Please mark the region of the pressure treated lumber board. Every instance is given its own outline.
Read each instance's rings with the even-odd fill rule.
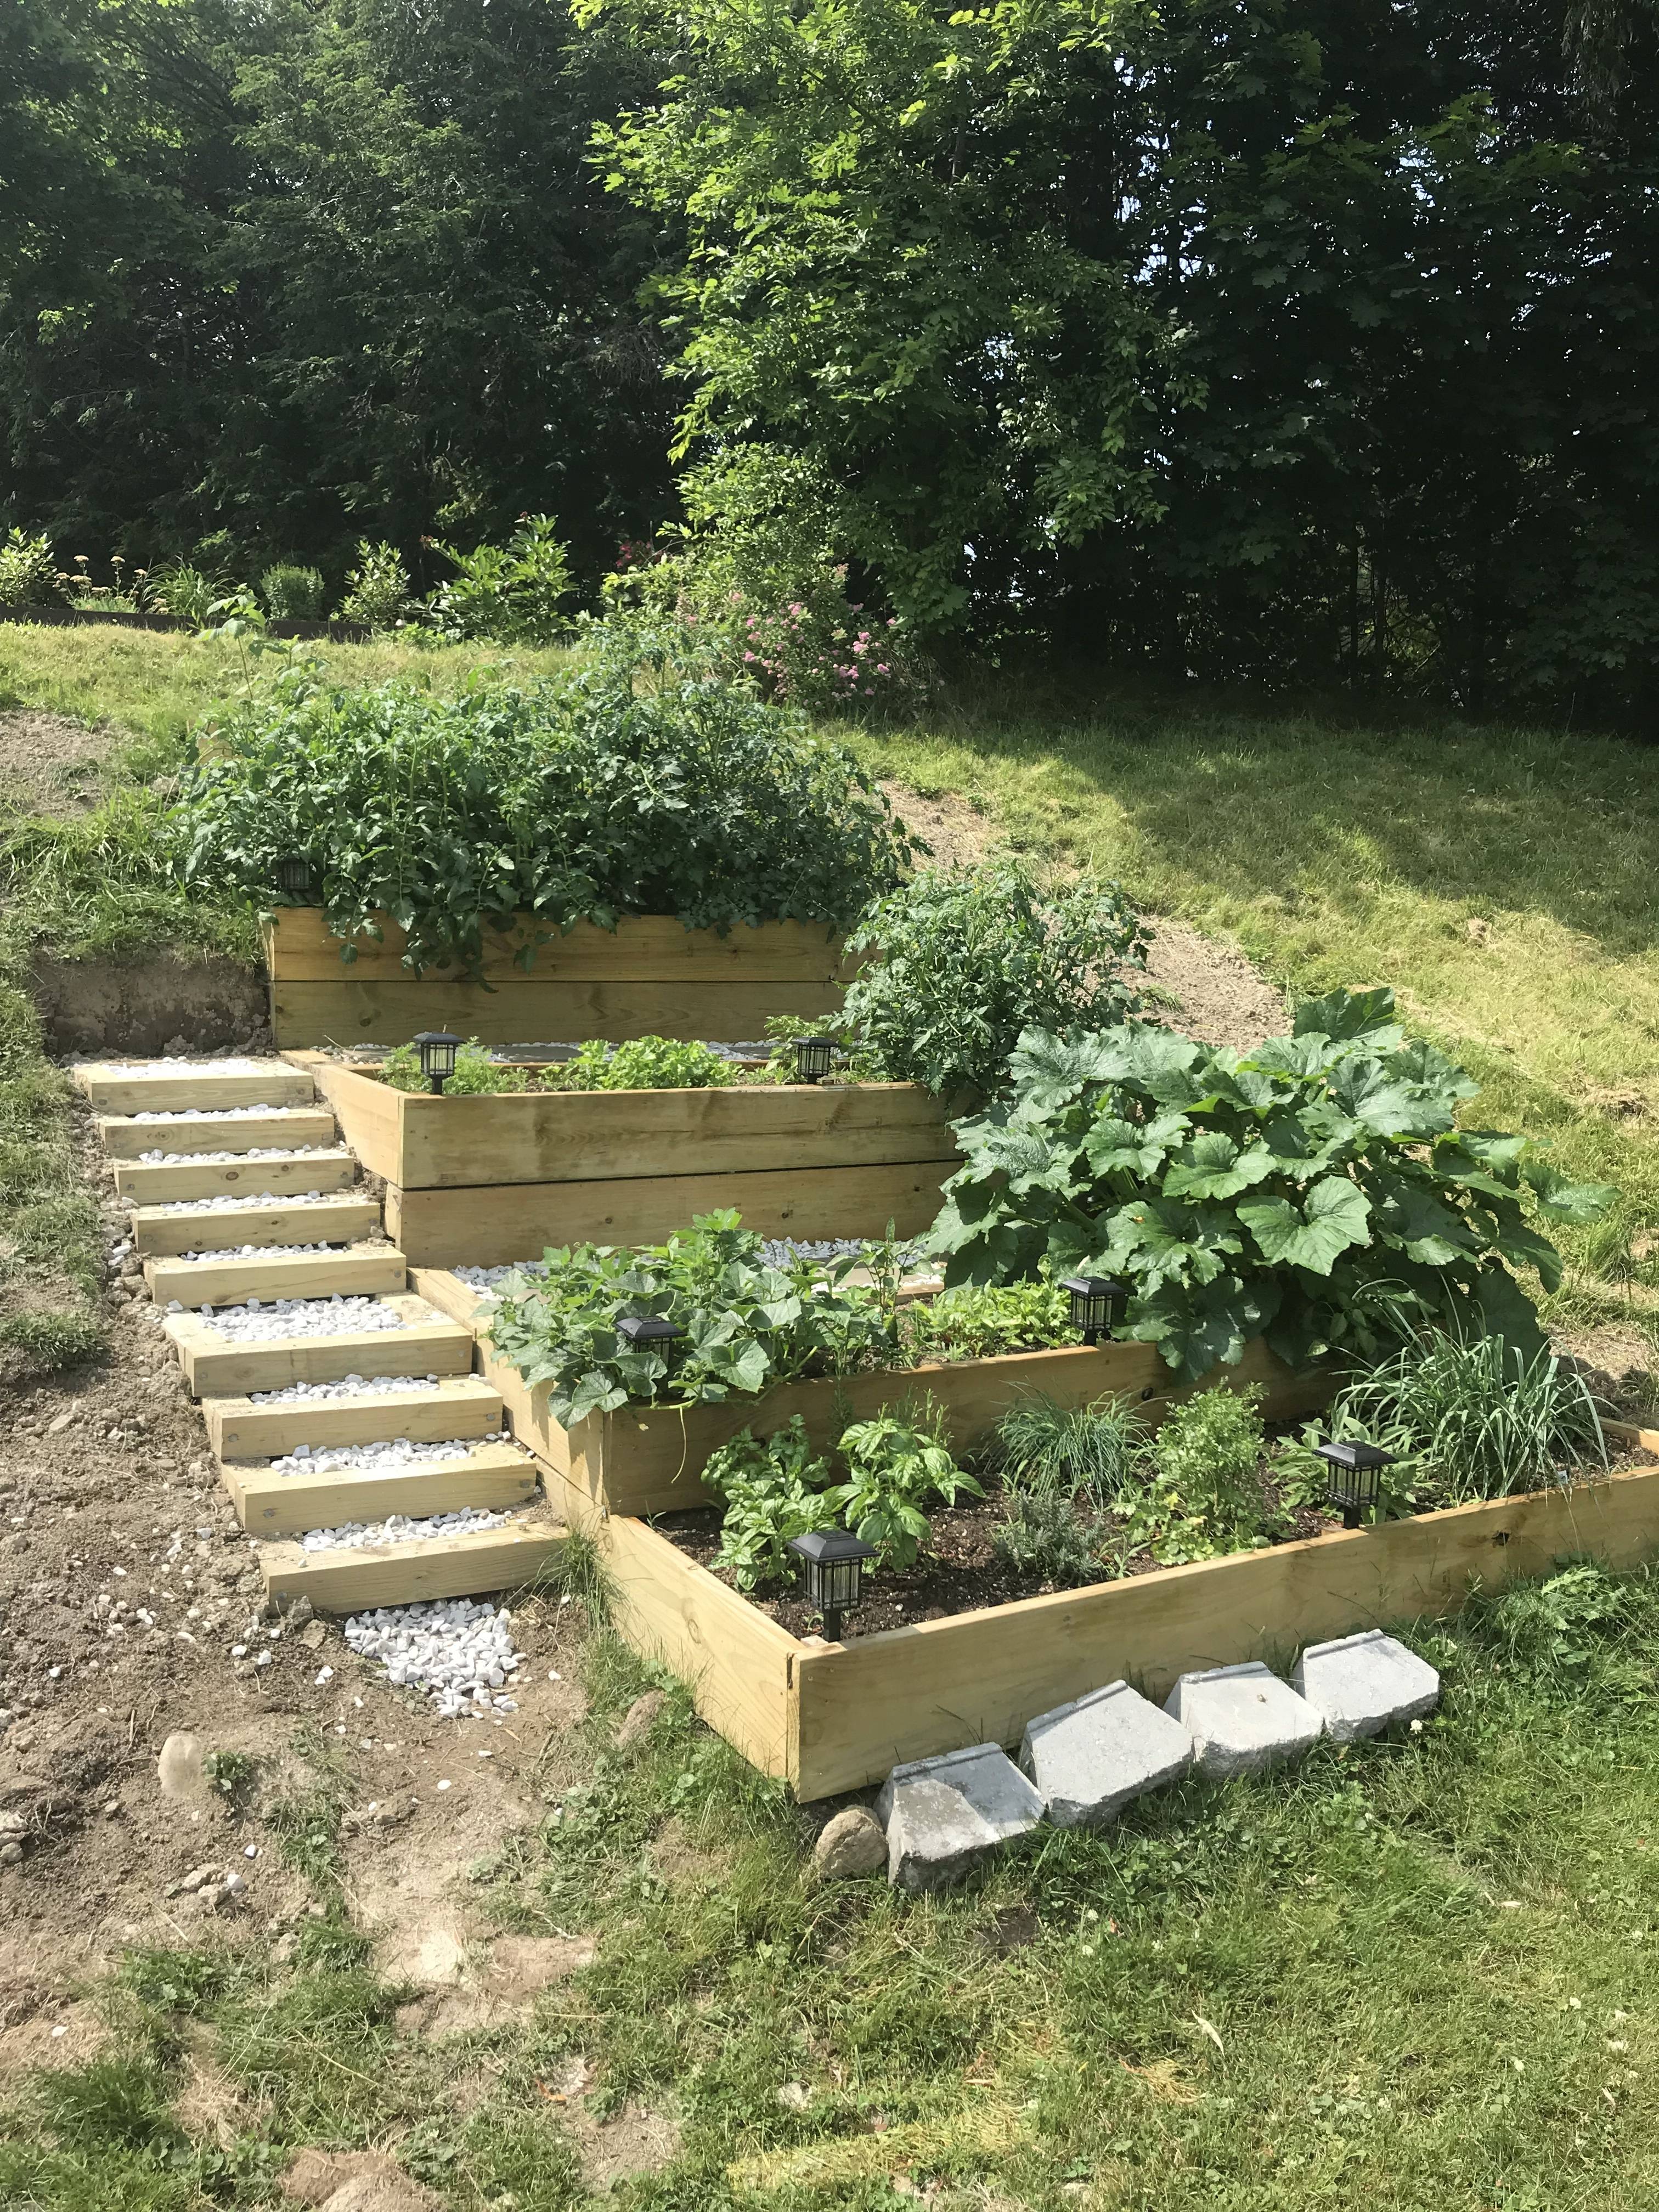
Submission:
[[[763,1772],[787,1777],[792,1770],[793,1664],[799,1646],[794,1638],[637,1520],[614,1515],[605,1525],[600,1545],[616,1589],[613,1622],[635,1651],[664,1662],[687,1683],[702,1717]]]
[[[131,1117],[100,1117],[95,1125],[100,1142],[112,1159],[134,1159],[145,1152],[246,1152],[252,1150],[334,1145],[337,1142],[334,1115],[325,1108],[313,1106],[277,1109],[268,1115],[222,1121],[153,1121]]]
[[[166,1316],[164,1328],[175,1345],[191,1389],[199,1398],[228,1398],[285,1387],[291,1382],[337,1381],[349,1375],[459,1375],[471,1370],[475,1347],[470,1333],[431,1310],[421,1299],[404,1295],[382,1300],[404,1315],[408,1325],[397,1330],[342,1331],[339,1334],[247,1343],[228,1341],[195,1313]]]
[[[884,1236],[890,1223],[899,1237],[921,1235],[939,1215],[942,1185],[961,1163],[955,1157],[927,1163],[636,1177],[611,1182],[577,1181],[452,1189],[404,1190],[389,1182],[385,1195],[386,1229],[414,1263],[436,1267],[502,1264],[539,1254],[546,1245],[580,1243],[647,1244],[660,1243],[709,1210],[738,1207],[745,1228],[763,1235],[805,1240]]]
[[[410,1272],[410,1289],[434,1307],[469,1328],[473,1328],[483,1306],[483,1296],[448,1269],[411,1264]]]
[[[191,1249],[227,1249],[246,1243],[279,1244],[308,1242],[353,1242],[381,1227],[381,1205],[371,1198],[341,1194],[312,1205],[228,1206],[209,1212],[173,1213],[163,1206],[134,1208],[131,1225],[136,1249],[145,1257],[175,1256]]]
[[[406,1289],[407,1271],[404,1255],[394,1245],[356,1243],[336,1252],[265,1257],[216,1257],[198,1261],[159,1258],[145,1263],[144,1277],[153,1299],[162,1306],[175,1299],[187,1307],[240,1304],[253,1297],[264,1299],[392,1294]]]
[[[1106,1393],[1130,1395],[1149,1429],[1158,1426],[1173,1406],[1206,1389],[1266,1385],[1263,1411],[1272,1419],[1316,1411],[1330,1395],[1328,1374],[1292,1375],[1260,1339],[1250,1343],[1238,1365],[1214,1371],[1198,1384],[1176,1386],[1152,1346],[1123,1343],[1059,1350],[785,1385],[763,1396],[694,1407],[628,1407],[563,1429],[548,1413],[549,1384],[530,1387],[483,1340],[479,1342],[480,1370],[500,1389],[516,1437],[611,1514],[645,1515],[707,1503],[700,1476],[712,1452],[744,1427],[768,1435],[799,1413],[815,1444],[830,1444],[843,1423],[866,1419],[910,1395],[932,1394],[944,1408],[947,1434],[957,1451],[970,1449],[1023,1392],[1042,1391],[1065,1407],[1082,1405]]]
[[[537,947],[528,972],[519,963],[518,954],[540,932],[530,917],[520,917],[510,933],[485,929],[482,975],[488,982],[511,987],[538,980],[629,981],[741,979],[760,982],[828,982],[844,976],[841,942],[823,926],[788,921],[738,926],[723,937],[708,930],[688,930],[673,916],[626,916],[612,933],[586,923]],[[280,982],[416,980],[402,963],[407,941],[404,931],[384,915],[378,918],[382,938],[360,937],[351,963],[341,960],[342,941],[330,933],[319,908],[277,908],[265,933],[267,963]],[[434,980],[448,980],[455,971],[437,968],[426,972]]]
[[[83,1064],[70,1072],[76,1083],[97,1112],[121,1117],[147,1109],[216,1109],[258,1104],[281,1108],[313,1103],[314,1091],[302,1073],[276,1060],[260,1063],[255,1073],[226,1073],[206,1063],[159,1075],[140,1074],[119,1064]]]
[[[260,1547],[259,1565],[268,1596],[289,1600],[306,1595],[318,1612],[344,1613],[433,1599],[509,1590],[535,1578],[561,1547],[568,1532],[548,1519],[521,1520],[495,1529],[359,1549],[306,1553],[297,1542],[276,1541]]]
[[[1487,1589],[1543,1572],[1565,1556],[1590,1555],[1613,1570],[1634,1565],[1659,1549],[1659,1468],[1638,1470],[1570,1491],[1486,1502],[1040,1597],[859,1638],[840,1646],[802,1646],[794,1670],[799,1706],[795,1790],[805,1800],[855,1789],[884,1777],[895,1763],[981,1741],[1015,1744],[1030,1717],[1121,1676],[1160,1698],[1180,1673],[1261,1656],[1285,1667],[1300,1646],[1370,1626],[1455,1611],[1475,1583]]]
[[[201,1197],[337,1191],[348,1188],[357,1180],[357,1163],[347,1151],[323,1153],[295,1153],[278,1158],[174,1165],[122,1159],[113,1163],[117,1193],[135,1206]]]
[[[297,1534],[313,1528],[381,1521],[393,1513],[418,1517],[473,1506],[490,1510],[518,1510],[533,1503],[538,1480],[536,1464],[529,1455],[509,1443],[480,1443],[471,1451],[375,1473],[351,1468],[287,1474],[273,1474],[269,1460],[222,1460],[221,1477],[245,1529],[258,1537]]]
[[[839,1010],[842,994],[835,983],[678,981],[561,981],[529,980],[487,991],[481,984],[413,979],[398,981],[272,981],[271,1026],[283,1048],[331,1043],[404,1043],[422,1029],[446,1028],[487,1044],[541,1042],[577,1042],[594,1037],[619,1042],[650,1034],[726,1042],[760,1038],[770,1016],[831,1018]]]
[[[256,1405],[246,1397],[209,1400],[201,1407],[211,1448],[222,1459],[253,1460],[283,1456],[300,1443],[324,1447],[404,1438],[416,1443],[437,1442],[457,1437],[482,1437],[502,1428],[505,1416],[500,1394],[482,1377],[468,1374],[441,1377],[434,1382],[412,1379],[406,1388],[362,1395]]]

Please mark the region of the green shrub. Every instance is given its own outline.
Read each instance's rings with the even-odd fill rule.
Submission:
[[[148,580],[151,604],[161,611],[184,620],[199,628],[206,623],[211,609],[225,594],[228,587],[226,578],[185,560],[173,560],[152,573]]]
[[[937,1498],[952,1505],[960,1493],[982,1497],[981,1486],[956,1464],[945,1436],[943,1408],[926,1395],[918,1400],[908,1398],[872,1419],[845,1429],[837,1446],[848,1469],[845,1481],[828,1492],[828,1502],[843,1524],[877,1549],[877,1565],[902,1570],[912,1565],[929,1539],[930,1524],[923,1506]]]
[[[1043,1392],[1022,1391],[1001,1418],[991,1443],[989,1460],[1009,1491],[1039,1498],[1067,1498],[1082,1492],[1104,1505],[1129,1489],[1136,1462],[1146,1443],[1146,1430],[1132,1400],[1108,1395],[1080,1407],[1064,1407]]]
[[[714,1453],[703,1471],[703,1485],[723,1502],[721,1540],[713,1565],[729,1572],[737,1588],[746,1589],[795,1578],[795,1562],[787,1548],[791,1539],[836,1525],[836,1510],[827,1492],[832,1477],[829,1461],[814,1454],[802,1418],[797,1413],[787,1426],[760,1443],[747,1428]]]
[[[968,873],[925,871],[882,899],[861,920],[851,947],[872,956],[845,995],[844,1021],[888,1079],[917,1082],[941,1097],[968,1089],[990,1097],[1006,1089],[1010,1060],[1024,1031],[1037,1028],[1065,1034],[1119,1021],[1139,1002],[1123,976],[1144,968],[1146,937],[1138,915],[1116,885],[1086,879],[1044,891],[1023,861],[1002,856]]]
[[[41,1310],[13,1314],[0,1323],[0,1340],[20,1356],[27,1372],[48,1375],[84,1365],[105,1349],[106,1335],[101,1322],[87,1311]]]
[[[1237,1360],[1258,1334],[1294,1370],[1333,1350],[1364,1360],[1394,1349],[1419,1325],[1453,1320],[1501,1329],[1530,1352],[1541,1342],[1534,1309],[1510,1272],[1511,1264],[1536,1268],[1547,1291],[1559,1285],[1560,1257],[1522,1206],[1523,1193],[1545,1222],[1592,1220],[1616,1194],[1605,1186],[1568,1184],[1525,1138],[1454,1127],[1454,1112],[1478,1087],[1429,1044],[1404,1041],[1388,990],[1314,1000],[1297,1009],[1294,1034],[1241,1053],[1207,1047],[1142,1022],[1076,1037],[1028,1030],[1013,1057],[1011,1098],[953,1126],[966,1163],[945,1187],[946,1204],[926,1243],[948,1258],[948,1280],[1002,1280],[1079,1271],[1127,1279],[1133,1290],[1122,1335],[1152,1343],[1185,1380]]]
[[[44,533],[31,537],[15,526],[0,542],[0,611],[24,611],[62,605],[64,595],[57,572],[51,540]]]
[[[528,647],[552,644],[570,625],[560,605],[575,590],[566,548],[556,538],[553,519],[544,515],[525,515],[503,548],[483,544],[466,555],[440,541],[431,541],[434,549],[453,565],[458,573],[439,588],[428,603],[428,619],[445,637],[459,641],[482,638]]]
[[[499,1290],[489,1324],[493,1346],[532,1383],[550,1382],[550,1411],[562,1425],[629,1403],[699,1403],[760,1394],[773,1385],[811,1373],[845,1373],[861,1362],[892,1357],[894,1344],[889,1315],[869,1291],[841,1285],[853,1262],[767,1265],[760,1237],[743,1230],[737,1212],[710,1212],[661,1246],[638,1251],[588,1245],[549,1251],[542,1274],[510,1279]],[[629,1348],[617,1334],[617,1322],[629,1316],[666,1317],[685,1329],[684,1339],[668,1346]]]
[[[389,542],[361,539],[357,548],[357,566],[347,573],[347,590],[339,609],[340,618],[376,633],[391,630],[407,621],[415,611],[409,574],[401,555]]]
[[[840,930],[899,878],[911,849],[880,793],[845,750],[815,738],[803,721],[763,706],[739,687],[643,662],[635,635],[596,635],[592,658],[562,678],[522,687],[481,679],[452,697],[404,683],[359,690],[329,687],[302,670],[288,671],[228,713],[210,756],[185,772],[177,864],[188,884],[235,889],[269,904],[280,860],[301,854],[312,863],[330,927],[349,940],[389,910],[410,933],[405,963],[416,971],[452,960],[476,975],[489,932],[529,911],[550,940],[583,920],[612,928],[622,914],[675,915],[686,927],[720,929],[790,917]],[[533,969],[533,943],[520,957]]]
[[[560,1069],[549,1071],[548,1081],[570,1091],[671,1089],[729,1086],[736,1081],[738,1071],[729,1060],[702,1043],[649,1036],[613,1046],[591,1039]]]
[[[1228,1553],[1250,1546],[1263,1534],[1267,1515],[1259,1469],[1265,1443],[1257,1387],[1238,1394],[1225,1388],[1211,1389],[1171,1409],[1150,1445],[1151,1481],[1134,1503],[1127,1536],[1131,1548],[1147,1547],[1161,1564],[1170,1565]]]
[[[1440,1332],[1419,1334],[1341,1392],[1333,1418],[1410,1463],[1391,1479],[1414,1480],[1418,1503],[1457,1504],[1547,1488],[1568,1480],[1583,1464],[1604,1469],[1608,1457],[1596,1403],[1581,1376],[1546,1349],[1528,1354],[1495,1334],[1467,1338]]]
[[[274,619],[320,621],[325,611],[326,586],[321,572],[312,567],[281,562],[266,568],[259,580],[259,593],[268,615]]]
[[[531,1089],[531,1072],[522,1066],[495,1060],[476,1037],[458,1048],[454,1072],[446,1081],[445,1096],[520,1094]],[[380,1073],[390,1087],[404,1091],[427,1092],[430,1084],[421,1070],[418,1048],[411,1042],[394,1048],[380,1065]]]
[[[992,1534],[993,1551],[999,1561],[1016,1572],[1063,1588],[1079,1586],[1102,1578],[1106,1571],[1107,1524],[1099,1517],[1081,1518],[1066,1496],[1019,1491],[1008,1497],[1004,1516]]]

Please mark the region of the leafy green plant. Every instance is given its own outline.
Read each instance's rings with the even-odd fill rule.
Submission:
[[[1446,1332],[1423,1332],[1342,1391],[1333,1417],[1411,1463],[1420,1503],[1425,1492],[1441,1503],[1457,1504],[1555,1486],[1585,1465],[1605,1468],[1608,1455],[1596,1402],[1581,1376],[1546,1348],[1530,1353],[1494,1334],[1466,1337]]]
[[[45,534],[28,536],[15,526],[0,541],[0,610],[22,610],[58,605],[63,599],[50,538]]]
[[[465,555],[440,540],[428,541],[457,570],[428,600],[428,617],[434,628],[451,640],[488,639],[507,644],[537,647],[550,644],[570,625],[560,605],[575,591],[567,550],[556,538],[556,525],[549,515],[523,515],[504,547],[482,544]]]
[[[982,1497],[982,1486],[957,1465],[944,1434],[944,1410],[929,1396],[909,1399],[842,1431],[838,1448],[847,1467],[847,1480],[828,1492],[828,1502],[837,1517],[864,1540],[876,1547],[878,1565],[902,1570],[912,1565],[930,1536],[930,1523],[922,1506],[938,1498],[953,1505],[959,1494]]]
[[[227,579],[193,562],[176,558],[154,571],[149,578],[152,603],[161,611],[198,627],[206,623],[212,605],[226,593]]]
[[[1069,1296],[1050,1279],[1000,1285],[957,1286],[908,1308],[902,1327],[907,1345],[915,1358],[961,1361],[1079,1343],[1080,1333],[1071,1324]]]
[[[320,620],[325,611],[326,587],[322,574],[313,567],[291,563],[278,563],[266,568],[259,579],[259,594],[268,615],[273,619]]]
[[[251,1754],[234,1751],[211,1751],[204,1759],[203,1770],[212,1788],[225,1797],[234,1799],[250,1785],[257,1771],[257,1761]]]
[[[1087,878],[1045,890],[1023,860],[1003,855],[966,872],[926,870],[877,902],[861,920],[849,948],[870,957],[845,995],[844,1018],[890,1079],[917,1082],[942,1097],[969,1089],[989,1097],[1006,1089],[1010,1058],[1025,1030],[1036,1028],[1066,1034],[1119,1021],[1139,1003],[1124,975],[1144,968],[1146,936],[1139,917],[1117,885]]]
[[[1001,1280],[1078,1269],[1128,1279],[1132,1289],[1124,1334],[1152,1344],[1186,1380],[1239,1358],[1259,1334],[1294,1369],[1332,1351],[1367,1360],[1398,1346],[1418,1324],[1455,1319],[1502,1329],[1530,1352],[1540,1340],[1534,1309],[1509,1268],[1535,1267],[1547,1291],[1560,1282],[1560,1258],[1522,1203],[1547,1222],[1593,1220],[1616,1194],[1605,1186],[1569,1184],[1526,1138],[1454,1127],[1454,1112],[1478,1087],[1428,1043],[1405,1042],[1387,989],[1312,1000],[1297,1009],[1294,1034],[1242,1052],[1206,1047],[1143,1022],[1074,1038],[1028,1030],[1012,1059],[1012,1097],[953,1127],[966,1163],[945,1187],[946,1204],[927,1242],[948,1260],[947,1280]]]
[[[1068,1496],[1022,1490],[1009,1494],[1004,1516],[991,1536],[994,1557],[1015,1572],[1061,1587],[1075,1587],[1100,1579],[1114,1570],[1106,1565],[1109,1526],[1100,1516],[1080,1517]]]
[[[348,945],[389,912],[409,933],[404,964],[415,972],[451,961],[476,975],[486,942],[527,912],[540,932],[517,955],[532,969],[538,946],[586,920],[612,928],[622,914],[673,914],[688,927],[717,929],[788,918],[842,929],[908,865],[911,848],[884,798],[849,753],[734,686],[670,663],[636,634],[593,631],[590,657],[558,678],[524,686],[480,678],[448,697],[406,682],[361,690],[331,687],[303,666],[287,670],[225,714],[206,757],[185,770],[176,824],[177,867],[188,884],[239,890],[268,904],[279,860],[297,852],[312,861],[328,924]]]
[[[475,1036],[457,1048],[455,1069],[446,1083],[445,1096],[514,1094],[526,1092],[532,1086],[530,1071],[522,1066],[495,1060]],[[424,1092],[429,1090],[429,1082],[421,1071],[418,1048],[410,1043],[395,1048],[380,1064],[380,1075],[391,1087],[403,1091]]]
[[[1594,1559],[1565,1563],[1543,1581],[1519,1583],[1493,1597],[1476,1596],[1465,1611],[1468,1622],[1502,1653],[1506,1668],[1539,1680],[1582,1675],[1594,1658],[1597,1647],[1632,1619],[1631,1586],[1615,1580]]]
[[[550,1080],[570,1091],[671,1089],[729,1086],[736,1080],[737,1070],[729,1060],[700,1042],[648,1036],[612,1046],[599,1040],[588,1040],[561,1069],[550,1072]]]
[[[703,1485],[723,1501],[720,1544],[713,1565],[729,1572],[738,1588],[746,1589],[794,1578],[794,1563],[787,1547],[793,1538],[836,1525],[836,1510],[828,1492],[832,1474],[829,1461],[814,1453],[801,1416],[795,1414],[787,1426],[759,1442],[747,1428],[714,1453],[703,1470]]]
[[[401,554],[387,541],[374,543],[363,538],[358,542],[356,567],[347,573],[347,589],[338,611],[342,620],[359,624],[374,633],[390,630],[406,622],[414,611],[410,575]]]
[[[1260,1473],[1265,1436],[1258,1403],[1261,1391],[1255,1386],[1243,1393],[1219,1387],[1200,1393],[1170,1411],[1150,1445],[1151,1481],[1133,1502],[1127,1533],[1128,1548],[1147,1547],[1160,1564],[1171,1565],[1229,1553],[1249,1547],[1263,1536],[1267,1517]]]
[[[697,1403],[752,1395],[809,1373],[844,1373],[862,1362],[890,1358],[895,1349],[890,1318],[867,1291],[842,1285],[853,1262],[767,1265],[758,1235],[743,1230],[738,1212],[705,1214],[664,1245],[637,1251],[588,1245],[548,1251],[542,1274],[512,1278],[499,1289],[489,1326],[494,1347],[531,1382],[550,1382],[552,1417],[563,1426],[628,1403]],[[682,1341],[630,1348],[617,1334],[618,1322],[629,1316],[665,1317],[685,1329]]]
[[[1061,1406],[1045,1392],[1021,1391],[1003,1415],[991,1441],[988,1460],[1009,1492],[1041,1498],[1070,1498],[1084,1492],[1103,1505],[1112,1501],[1129,1489],[1135,1464],[1146,1440],[1146,1430],[1132,1400],[1110,1394],[1079,1407]]]

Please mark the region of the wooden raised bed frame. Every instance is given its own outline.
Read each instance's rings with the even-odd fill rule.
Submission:
[[[703,1212],[734,1206],[760,1234],[815,1239],[921,1232],[939,1212],[940,1186],[959,1163],[944,1104],[915,1085],[749,1085],[687,1090],[536,1093],[445,1097],[394,1091],[378,1077],[314,1052],[287,1055],[314,1080],[356,1158],[386,1182],[385,1224],[396,1246],[418,1266],[493,1265],[537,1255],[549,1243],[657,1243]]]
[[[406,935],[382,916],[383,939],[359,939],[356,960],[346,963],[319,908],[276,909],[264,933],[273,1031],[279,1048],[366,1042],[400,1044],[422,1028],[447,1028],[489,1043],[603,1038],[618,1042],[648,1034],[729,1042],[763,1037],[770,1015],[831,1016],[838,1010],[847,973],[841,940],[823,927],[791,921],[736,927],[726,936],[685,928],[672,916],[623,917],[614,933],[586,923],[538,948],[528,971],[514,957],[535,931],[526,917],[510,934],[489,938],[481,981],[460,979],[453,969],[432,969],[418,977],[402,965]]]

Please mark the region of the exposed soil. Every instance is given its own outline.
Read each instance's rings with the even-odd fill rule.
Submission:
[[[1245,1050],[1269,1037],[1286,1033],[1290,1013],[1282,994],[1262,977],[1243,953],[1206,937],[1182,921],[1163,917],[1153,921],[1154,937],[1147,959],[1148,979],[1176,1000],[1175,1007],[1160,1010],[1158,1017],[1193,1038],[1214,1046]]]
[[[192,960],[161,954],[125,963],[103,959],[66,961],[40,952],[33,961],[30,990],[42,1017],[49,1049],[58,1054],[160,1055],[167,1053],[256,1052],[272,1048],[264,975],[220,955]]]
[[[93,728],[67,717],[24,709],[0,711],[0,815],[29,813],[61,814],[82,811],[94,797],[98,768],[115,741],[115,733],[107,728]]]
[[[995,828],[989,817],[958,794],[947,793],[927,798],[899,781],[886,781],[880,787],[904,825],[932,849],[925,865],[951,869],[968,866],[980,860],[997,842]]]

